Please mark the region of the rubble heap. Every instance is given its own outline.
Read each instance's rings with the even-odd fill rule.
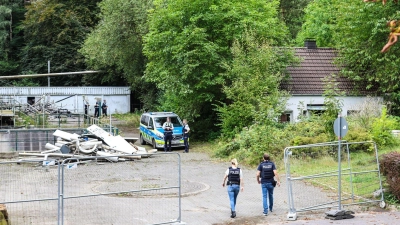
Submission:
[[[87,128],[88,134],[79,135],[75,133],[70,133],[60,130],[56,130],[52,135],[58,138],[55,144],[47,143],[45,146],[46,150],[38,153],[19,153],[20,156],[30,156],[43,157],[43,164],[54,162],[54,160],[49,160],[49,157],[66,158],[86,158],[89,156],[100,156],[111,162],[125,161],[127,160],[140,159],[143,157],[149,157],[158,151],[154,149],[148,151],[144,148],[133,144],[132,137],[128,139],[132,142],[129,142],[119,135],[117,136],[112,136],[112,135],[96,125],[93,125]],[[19,161],[24,161],[23,159]]]

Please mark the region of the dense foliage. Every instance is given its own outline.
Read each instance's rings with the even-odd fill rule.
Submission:
[[[24,17],[25,9],[22,1],[16,0],[1,0],[0,3],[0,75],[3,76],[4,75],[17,74],[19,66],[19,56],[18,54],[23,43],[23,34],[22,30],[20,26]]]
[[[254,124],[265,125],[276,123],[276,119],[284,110],[286,106],[286,93],[279,90],[279,85],[285,74],[283,69],[287,68],[290,62],[290,52],[284,49],[274,48],[268,45],[266,40],[254,38],[251,32],[246,32],[242,41],[235,40],[233,44],[232,53],[233,58],[232,63],[226,62],[224,66],[226,67],[226,77],[231,78],[224,83],[222,89],[227,99],[219,106],[217,106],[218,115],[221,122],[221,134],[226,138],[232,138],[244,128]]]
[[[194,129],[199,134],[206,135],[211,131],[216,130],[217,117],[213,105],[218,104],[225,101],[225,94],[221,92],[222,84],[231,82],[232,78],[227,76],[225,64],[230,64],[232,59],[231,47],[235,40],[242,40],[246,30],[251,30],[255,37],[268,40],[269,44],[281,46],[285,43],[287,35],[287,28],[278,18],[278,1],[248,0],[220,0],[216,1],[204,0],[170,0],[168,1],[154,1],[155,8],[149,14],[149,32],[145,38],[144,52],[148,59],[145,76],[146,80],[155,84],[163,93],[160,103],[160,110],[171,110],[176,112],[192,121],[196,119],[201,119],[201,124],[196,123]]]
[[[142,52],[143,46],[143,36],[148,33],[147,22],[147,11],[152,8],[152,1],[146,0],[135,1],[127,0],[116,1],[112,0],[103,0],[99,5],[101,11],[99,16],[101,19],[99,23],[87,38],[80,52],[85,56],[87,64],[93,69],[105,71],[99,79],[103,81],[115,84],[122,80],[130,85],[133,90],[140,89],[142,92],[154,90],[148,85],[144,85],[144,81],[142,78],[146,61]]]
[[[84,58],[78,51],[91,27],[95,25],[97,21],[96,15],[98,11],[96,4],[99,1],[83,0],[69,0],[65,1],[53,0],[45,0],[41,1],[36,1],[27,7],[28,10],[25,16],[24,26],[25,38],[25,45],[22,52],[22,59],[21,61],[23,73],[48,73],[48,61],[51,61],[51,72],[58,72],[81,71],[86,69],[84,62]],[[53,79],[52,85],[80,85],[82,76],[70,76]]]

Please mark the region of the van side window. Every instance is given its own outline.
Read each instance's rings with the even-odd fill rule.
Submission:
[[[148,126],[150,126],[154,128],[153,123],[153,118],[150,118]]]
[[[142,121],[140,121],[143,125],[148,126],[149,116],[143,115],[142,115],[141,120]]]

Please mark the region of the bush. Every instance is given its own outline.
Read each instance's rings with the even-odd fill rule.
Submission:
[[[400,153],[398,152],[390,152],[392,153],[385,154],[381,156],[380,165],[381,172],[386,178],[387,184],[388,182],[390,192],[398,199],[396,200],[400,200]]]
[[[244,128],[241,133],[237,135],[231,142],[227,143],[221,141],[215,155],[218,157],[227,157],[236,158],[240,161],[245,164],[252,165],[256,165],[262,161],[262,157],[264,153],[268,153],[273,157],[282,158],[283,151],[289,141],[289,140],[286,136],[284,131],[273,126],[265,125],[254,125],[249,128]]]
[[[343,138],[348,142],[359,142],[372,141],[372,135],[365,130],[361,128],[350,128],[346,136]],[[359,151],[370,152],[374,150],[374,145],[371,143],[367,143],[365,144],[360,144],[358,145],[354,144],[349,146],[350,149],[348,150],[353,151]]]
[[[393,130],[397,129],[399,126],[398,122],[397,122],[396,118],[387,115],[387,110],[385,107],[382,109],[382,113],[380,117],[373,120],[372,127],[372,137],[375,142],[380,146],[392,146],[396,144],[397,143],[397,139],[393,136],[392,131]]]

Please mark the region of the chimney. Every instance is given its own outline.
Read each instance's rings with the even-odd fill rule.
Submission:
[[[306,47],[308,49],[317,49],[316,40],[314,39],[306,39],[304,43],[304,47]]]

